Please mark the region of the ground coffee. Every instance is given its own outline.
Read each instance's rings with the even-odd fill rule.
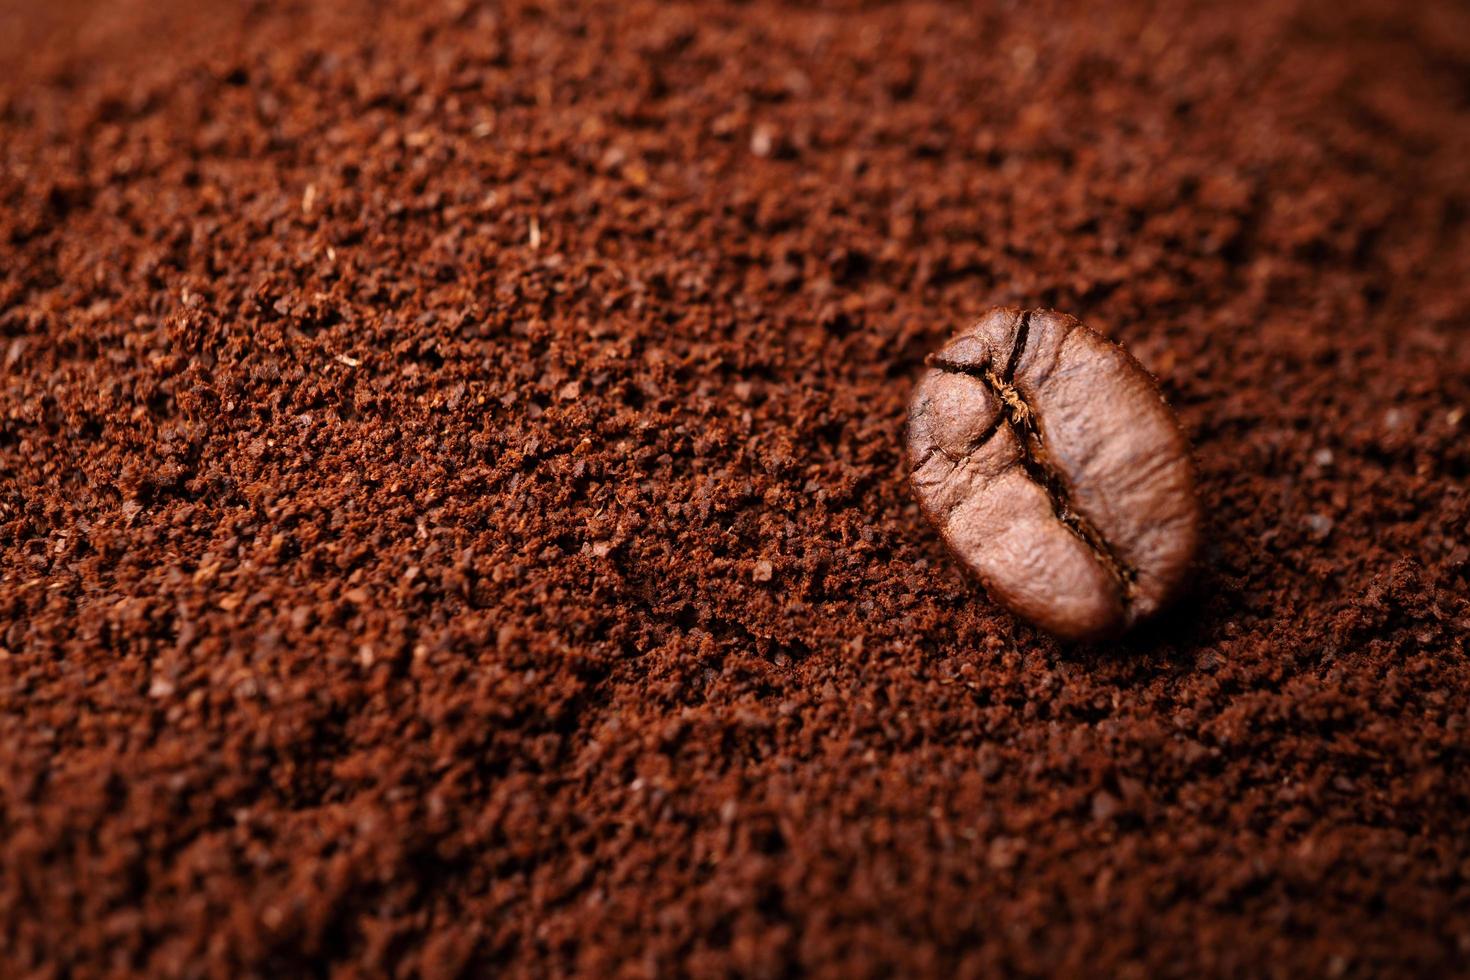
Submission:
[[[1470,951],[1470,666],[1466,666],[1470,355],[1470,13],[1451,0],[787,4],[624,0],[219,2],[192,0],[0,0],[0,976],[753,975],[1454,976]],[[1065,647],[988,601],[926,525],[909,483],[901,425],[925,356],[995,305],[1066,309],[1149,366],[1195,449],[1203,526],[1198,586],[1171,612],[1111,643]]]
[[[997,308],[928,359],[931,368],[918,383],[909,411],[910,476],[925,511],[963,562],[978,573],[993,597],[1055,634],[1068,639],[1093,639],[1112,634],[1159,611],[1181,587],[1197,549],[1199,518],[1188,446],[1150,376],[1132,357],[1065,314]]]

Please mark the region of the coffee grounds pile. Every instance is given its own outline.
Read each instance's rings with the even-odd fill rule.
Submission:
[[[1470,490],[1470,9],[1452,1],[801,4],[518,0],[502,3],[2,2],[0,20],[0,951],[5,976],[747,974],[1447,975],[1470,958]],[[1116,643],[1065,647],[1003,613],[945,552],[908,488],[901,423],[922,358],[986,307],[1055,306],[1126,345],[1161,382],[1196,449],[1207,537],[1196,585],[1173,613]]]

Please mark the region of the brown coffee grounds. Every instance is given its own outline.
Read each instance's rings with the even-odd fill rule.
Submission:
[[[567,975],[1451,975],[1470,958],[1470,666],[1466,662],[1470,363],[1470,12],[1446,2],[842,4],[538,2],[419,4],[4,3],[0,31],[0,946],[7,976]],[[1196,449],[1207,534],[1201,581],[1170,616],[1112,645],[1069,650],[1002,613],[944,552],[907,487],[901,419],[923,356],[978,312],[998,304],[1062,308],[1126,345],[1159,379]]]

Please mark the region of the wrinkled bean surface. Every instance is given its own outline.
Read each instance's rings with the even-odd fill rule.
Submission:
[[[1184,581],[1197,546],[1199,519],[1188,445],[1152,378],[1127,352],[1063,313],[997,308],[932,356],[909,407],[909,447],[913,484],[925,511],[959,559],[980,577],[992,597],[1016,613],[1063,638],[1082,640],[1114,634],[1155,613],[1172,599]]]

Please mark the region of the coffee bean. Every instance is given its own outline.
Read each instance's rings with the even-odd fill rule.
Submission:
[[[1157,612],[1180,591],[1196,552],[1200,521],[1188,444],[1151,376],[1125,351],[1069,316],[1051,311],[995,309],[932,356],[912,398],[908,419],[911,479],[923,508],[958,558],[978,576],[994,600],[1059,637],[1081,641],[1113,635]]]

